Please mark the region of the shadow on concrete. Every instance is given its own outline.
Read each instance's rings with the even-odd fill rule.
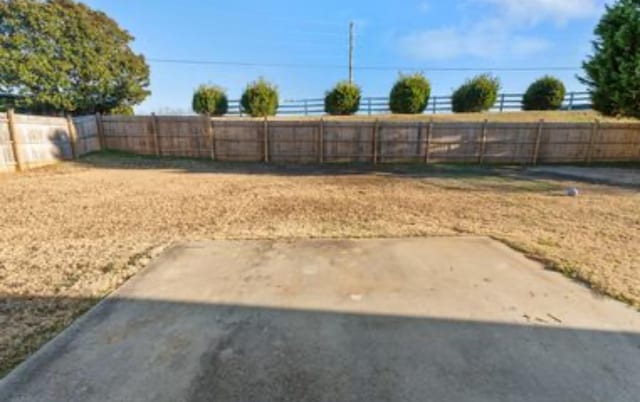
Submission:
[[[157,401],[500,401],[636,401],[640,391],[640,333],[563,328],[559,326],[520,325],[423,317],[362,314],[334,311],[300,310],[251,306],[189,303],[157,300],[110,298],[101,303],[0,382],[0,400],[96,401],[115,400]],[[72,303],[76,301],[41,298],[28,300],[3,298],[2,305]],[[85,306],[88,300],[76,300]]]

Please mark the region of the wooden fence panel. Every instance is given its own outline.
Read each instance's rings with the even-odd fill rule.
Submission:
[[[0,172],[12,172],[16,170],[16,162],[14,157],[9,129],[8,118],[7,120],[6,115],[0,115]]]
[[[601,123],[594,139],[592,155],[592,161],[619,161],[640,160],[640,124]]]
[[[48,117],[24,115],[15,114],[15,121],[16,135],[19,139],[19,145],[18,150],[25,169],[37,167],[56,163],[61,160],[68,160],[73,158],[68,123],[66,118],[58,117]]]
[[[160,152],[164,156],[173,156],[182,157],[205,158],[210,157],[208,134],[201,118],[187,117],[157,116],[155,123]]]
[[[502,163],[525,164],[530,163],[534,150],[539,123],[488,123],[486,127],[486,137],[482,159],[484,163]]]
[[[76,143],[76,147],[80,156],[93,152],[100,151],[100,143],[98,135],[98,130],[96,118],[94,115],[90,116],[77,117],[73,119],[73,123],[76,129],[77,136]]]
[[[587,158],[592,129],[592,123],[546,123],[542,134],[538,160],[541,163],[558,163],[585,162]]]
[[[213,130],[215,141],[216,160],[223,161],[234,161],[255,162],[262,161],[264,157],[264,143],[263,132],[264,124],[263,120],[250,119],[233,121],[222,119],[213,119]]]
[[[424,158],[427,130],[428,123],[412,122],[380,122],[379,131],[380,140],[378,158],[381,163],[401,163],[422,162]]]
[[[370,162],[374,159],[374,130],[376,123],[368,121],[356,122],[344,122],[326,121],[324,127],[324,148],[323,153],[324,161],[328,163]]]
[[[149,116],[101,116],[104,133],[105,143],[105,148],[111,150],[117,150],[137,153],[143,155],[155,155],[155,151],[153,131],[153,118]]]
[[[319,159],[319,148],[318,144],[319,126],[319,122],[309,121],[268,121],[268,140],[270,161],[277,163],[316,163]]]
[[[432,133],[429,151],[431,162],[437,162],[476,163],[479,159],[479,153],[483,129],[483,123],[450,123],[434,123]]]

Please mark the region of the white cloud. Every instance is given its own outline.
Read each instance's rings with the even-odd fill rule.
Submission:
[[[549,21],[561,25],[576,19],[590,18],[601,13],[605,3],[612,0],[467,0],[464,10],[471,4],[483,5],[484,12],[473,11],[477,14],[471,23],[464,23],[411,33],[397,39],[398,48],[401,53],[418,60],[450,60],[468,56],[487,59],[495,59],[504,57],[523,58],[543,52],[552,45],[546,40],[527,32],[536,25]]]
[[[400,51],[413,58],[421,60],[449,60],[468,56],[489,59],[499,58],[505,55],[510,55],[517,58],[527,57],[545,50],[549,47],[549,43],[539,38],[520,35],[510,35],[504,31],[498,31],[475,28],[468,32],[452,27],[430,30],[414,33],[401,38],[399,43]]]
[[[500,19],[505,23],[511,23],[515,24],[520,23],[536,24],[543,21],[553,21],[559,24],[563,24],[570,20],[576,19],[589,18],[599,14],[602,10],[604,5],[604,0],[475,0],[476,2],[494,6]]]

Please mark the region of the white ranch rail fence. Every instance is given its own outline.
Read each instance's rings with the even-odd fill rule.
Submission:
[[[325,114],[323,98],[309,98],[307,99],[291,99],[285,100],[280,103],[277,111],[278,115],[321,115]],[[357,114],[366,115],[386,114],[390,113],[388,97],[363,97]],[[497,99],[491,110],[495,112],[522,111],[523,94],[505,93],[498,95]],[[564,110],[584,110],[591,109],[592,104],[589,92],[568,92],[565,97],[561,107]],[[429,98],[428,104],[423,114],[452,113],[451,96],[433,96]],[[240,116],[244,114],[239,100],[230,100],[228,114],[232,116]]]

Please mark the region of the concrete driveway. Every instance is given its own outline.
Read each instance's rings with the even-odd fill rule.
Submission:
[[[549,272],[501,244],[485,238],[434,238],[426,239],[258,241],[227,241],[203,242],[174,247],[0,382],[0,400],[7,401],[493,401],[637,401],[640,394],[640,315],[623,304],[598,296],[556,273]]]

